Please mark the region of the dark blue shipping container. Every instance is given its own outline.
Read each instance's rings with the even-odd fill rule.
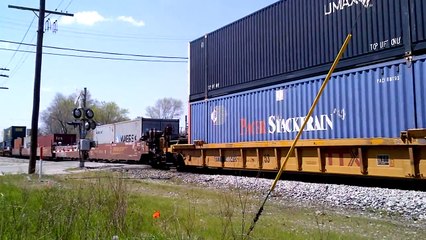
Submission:
[[[425,26],[426,20],[426,1],[422,0],[411,0],[410,3],[410,7],[411,7],[410,11],[412,26],[412,37],[414,45],[413,48],[414,51],[420,51],[426,49],[426,24]]]
[[[190,101],[198,100],[290,81],[326,73],[335,57],[347,34],[352,33],[353,37],[338,67],[342,70],[401,58],[415,50],[426,49],[425,24],[425,9],[426,3],[421,0],[284,0],[263,9],[194,41],[190,45],[190,83]]]
[[[415,90],[416,114],[417,124],[416,128],[426,128],[426,59],[425,57],[422,57],[418,58],[414,58],[415,64],[414,63],[414,68]]]
[[[414,62],[403,59],[335,73],[330,80],[303,134],[301,139],[334,139],[357,138],[399,138],[400,132],[409,129],[426,127],[426,83],[426,55],[414,58]],[[203,140],[209,143],[221,143],[284,140],[292,140],[296,135],[324,79],[325,75],[286,83],[197,102],[191,103],[191,140]]]
[[[3,131],[4,136],[3,137],[6,147],[9,147],[11,150],[14,146],[14,141],[15,139],[20,137],[23,138],[26,136],[26,127],[24,126],[11,126]]]
[[[161,119],[145,118],[141,118],[141,125],[142,135],[143,135],[150,130],[153,129],[164,131],[166,127],[171,127],[172,129],[172,133],[171,138],[174,139],[178,139],[179,137],[179,119]]]
[[[191,68],[189,69],[190,79],[199,79],[196,84],[190,84],[190,93],[195,97],[201,99],[205,98],[206,88],[205,80],[206,78],[206,67]],[[206,62],[206,50],[205,43],[206,39],[203,37],[193,41],[190,45],[190,53],[191,51],[189,62],[190,66],[205,66]]]

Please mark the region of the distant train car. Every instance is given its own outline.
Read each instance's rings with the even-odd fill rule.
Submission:
[[[22,138],[26,136],[26,127],[24,126],[12,126],[8,128],[3,130],[3,155],[12,155],[13,150],[15,146],[15,140],[18,138]],[[16,142],[19,143],[19,141]]]
[[[179,139],[179,119],[162,119],[142,118],[138,118],[133,120],[104,125],[103,125],[96,128],[93,139],[96,143],[96,147],[92,148],[89,154],[89,159],[94,161],[99,160],[118,161],[122,160],[138,162],[141,161],[147,161],[151,156],[150,146],[142,138],[148,134],[148,132],[161,132],[160,136],[166,128],[170,130],[170,139]]]
[[[50,134],[48,135],[38,136],[37,141],[37,157],[43,156],[44,159],[62,159],[56,156],[56,152],[60,150],[56,149],[58,148],[70,146],[76,146],[76,134]],[[30,136],[25,138],[18,138],[16,146],[13,150],[13,156],[20,157],[28,158],[30,155],[30,146],[31,148]]]

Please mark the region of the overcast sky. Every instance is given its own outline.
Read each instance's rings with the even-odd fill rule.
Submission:
[[[45,32],[44,45],[49,46],[100,51],[146,55],[188,57],[188,43],[193,40],[277,1],[275,0],[217,0],[211,1],[189,0],[128,0],[116,1],[94,0],[46,0],[47,10],[67,11],[76,15],[72,18],[47,15],[51,28]],[[188,66],[187,62],[167,63],[115,60],[105,60],[43,55],[40,113],[48,107],[56,93],[69,95],[85,87],[92,93],[92,97],[101,101],[114,101],[121,107],[129,110],[129,117],[145,116],[145,108],[154,104],[157,99],[165,97],[173,97],[183,101],[187,113],[188,91]],[[0,116],[0,130],[13,126],[26,126],[30,129],[32,112],[35,60],[35,54],[10,51],[5,49],[29,51],[35,51],[35,47],[13,44],[4,41],[36,44],[37,18],[33,12],[8,8],[8,5],[14,5],[38,8],[40,4],[35,0],[0,0],[0,68],[9,68],[10,72],[0,71],[0,74],[8,74],[9,78],[0,77],[0,87],[8,87],[10,90],[0,90],[1,111]],[[49,49],[44,49],[45,52],[80,55],[86,53]],[[110,55],[102,57],[120,57]]]

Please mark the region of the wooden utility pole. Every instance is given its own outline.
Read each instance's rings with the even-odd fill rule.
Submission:
[[[34,85],[33,98],[33,110],[32,114],[31,135],[31,142],[30,157],[29,164],[28,173],[31,174],[35,173],[36,160],[37,152],[38,120],[39,116],[40,94],[41,78],[42,56],[43,39],[44,29],[45,15],[46,13],[51,14],[69,16],[73,16],[73,14],[51,11],[45,9],[45,4],[46,0],[40,0],[40,8],[38,9],[16,6],[9,5],[8,7],[17,9],[22,10],[27,10],[35,12],[39,12],[39,18],[37,36],[36,58],[35,69]]]

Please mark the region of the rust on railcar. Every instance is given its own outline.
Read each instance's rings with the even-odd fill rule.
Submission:
[[[122,143],[104,144],[100,144],[94,148],[93,147],[89,153],[89,158],[95,160],[124,160],[139,161],[142,155],[148,153],[148,148],[144,142],[137,141],[139,142]]]

